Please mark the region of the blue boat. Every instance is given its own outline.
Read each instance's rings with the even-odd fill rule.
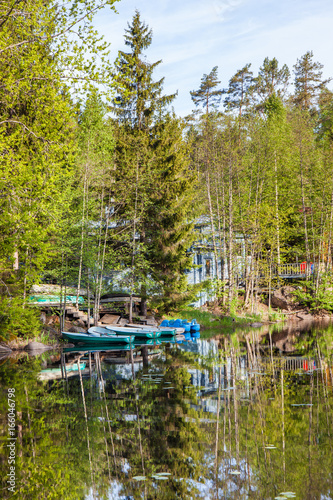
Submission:
[[[184,335],[186,341],[191,340],[191,332],[185,332]]]
[[[193,333],[195,332],[199,332],[200,330],[200,325],[201,324],[197,323],[196,319],[192,319],[189,323],[189,321],[185,319],[177,319],[173,320],[163,320],[160,326],[165,327],[179,327],[184,328],[185,334],[189,332]]]
[[[191,334],[191,338],[193,339],[197,339],[200,338],[200,331],[196,331],[189,333]]]
[[[191,321],[190,328],[191,333],[196,332],[198,332],[200,329],[200,324],[197,323],[196,319],[194,319]]]

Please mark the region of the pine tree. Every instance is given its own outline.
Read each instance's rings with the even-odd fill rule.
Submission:
[[[229,87],[227,91],[227,95],[224,101],[224,104],[228,110],[231,109],[231,110],[236,109],[238,110],[238,115],[241,116],[243,111],[244,107],[248,106],[250,101],[249,92],[253,84],[253,73],[250,69],[251,64],[246,64],[243,68],[237,71],[234,76],[230,79],[229,83]]]
[[[322,80],[322,73],[323,65],[318,62],[313,61],[313,51],[308,51],[300,58],[294,66],[295,82],[295,88],[294,103],[304,109],[309,109],[316,104],[316,99],[319,93],[325,86],[329,80]]]
[[[325,88],[321,91],[318,102],[319,108],[319,137],[328,140],[330,144],[333,144],[333,92]]]
[[[204,74],[201,80],[200,88],[196,91],[190,91],[191,97],[196,106],[200,105],[206,110],[206,114],[208,115],[210,107],[216,108],[220,104],[221,97],[224,92],[225,91],[215,88],[221,83],[218,79],[218,68],[216,65],[209,74]]]
[[[267,56],[259,70],[258,76],[254,79],[254,91],[259,100],[258,109],[262,109],[266,100],[274,94],[283,99],[286,94],[290,77],[290,72],[287,65],[283,65],[280,69],[279,64],[276,58],[270,60]]]
[[[217,76],[217,66],[215,66],[209,75],[203,75],[200,87],[197,91],[192,91],[191,96],[196,105],[202,104],[205,109],[206,113],[201,116],[195,140],[196,166],[198,173],[198,177],[201,181],[201,176],[206,189],[204,197],[205,201],[204,205],[205,215],[209,214],[210,222],[211,234],[217,279],[219,279],[218,272],[219,264],[218,251],[216,241],[216,228],[214,212],[212,201],[212,192],[213,188],[212,177],[212,173],[214,170],[216,154],[214,140],[216,133],[216,120],[217,116],[216,107],[219,102],[224,91],[215,89],[219,83]],[[215,109],[215,113],[210,111],[211,106]]]

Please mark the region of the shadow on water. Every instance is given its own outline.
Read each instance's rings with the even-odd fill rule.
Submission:
[[[12,498],[13,492],[8,490],[9,459],[8,436],[8,389],[15,389],[15,497],[22,499],[58,498],[65,499],[193,499],[265,499],[286,498],[315,499],[332,497],[333,443],[332,352],[333,330],[331,325],[313,324],[297,325],[238,330],[228,337],[221,332],[208,340],[199,339],[179,344],[140,345],[133,349],[94,349],[74,348],[35,357],[9,358],[0,365],[2,435],[0,457],[3,498]]]

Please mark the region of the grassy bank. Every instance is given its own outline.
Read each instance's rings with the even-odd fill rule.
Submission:
[[[214,334],[220,333],[229,334],[233,332],[235,328],[248,325],[253,322],[260,321],[260,316],[250,315],[242,317],[234,315],[226,316],[222,316],[216,315],[208,311],[204,311],[199,309],[194,309],[187,309],[173,312],[165,316],[166,319],[173,319],[178,318],[190,320],[195,319],[201,326],[201,337],[204,338],[209,337]]]

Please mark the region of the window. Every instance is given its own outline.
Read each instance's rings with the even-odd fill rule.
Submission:
[[[211,260],[206,260],[205,264],[206,276],[210,276],[211,274]]]

